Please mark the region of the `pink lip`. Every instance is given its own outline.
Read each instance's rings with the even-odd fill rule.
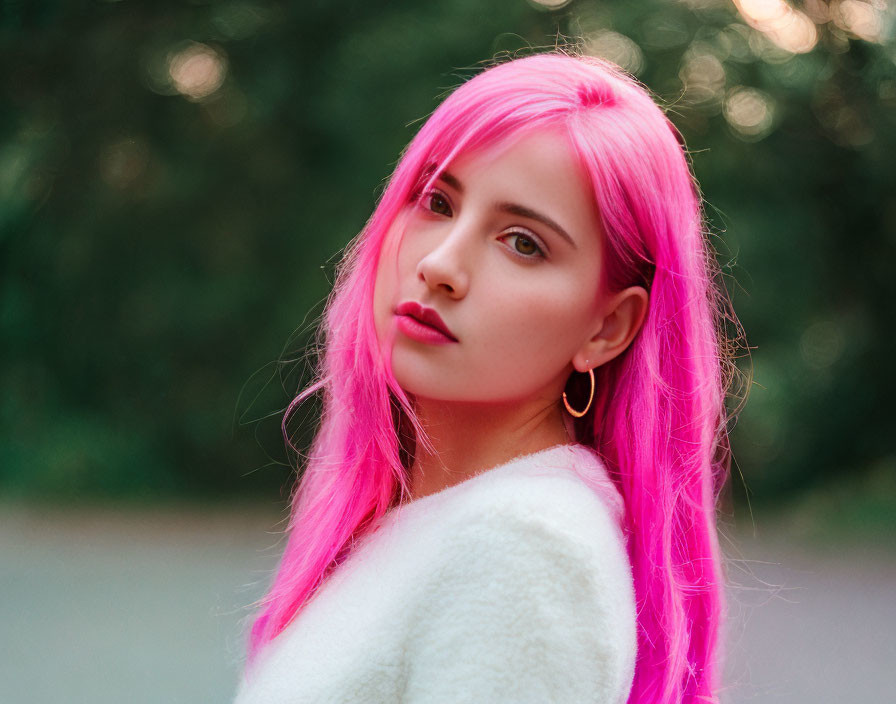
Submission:
[[[398,317],[398,326],[406,335],[423,342],[441,344],[458,341],[436,311],[432,308],[426,307],[414,301],[404,301],[396,307],[395,313]]]

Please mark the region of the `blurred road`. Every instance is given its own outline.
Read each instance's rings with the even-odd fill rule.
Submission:
[[[53,509],[0,504],[0,701],[8,704],[230,702],[234,693],[243,654],[243,632],[249,604],[260,595],[280,550],[278,512],[243,508]],[[794,541],[784,529],[757,520],[763,539],[738,531],[723,546],[729,558],[729,691],[722,695],[724,704],[768,703],[813,704],[892,700],[892,663],[896,661],[896,598],[896,552],[860,544],[810,548]]]

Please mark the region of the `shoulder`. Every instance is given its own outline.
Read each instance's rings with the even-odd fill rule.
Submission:
[[[583,457],[586,447],[567,456],[550,453],[542,460],[535,459],[506,473],[495,473],[473,491],[458,495],[439,519],[439,529],[432,547],[435,570],[455,571],[461,565],[464,578],[476,577],[468,571],[478,565],[488,577],[502,564],[503,575],[526,577],[531,567],[577,577],[589,583],[588,588],[601,594],[627,595],[631,592],[632,578],[625,537],[621,525],[617,492],[599,484],[599,474],[589,474],[599,460]],[[537,579],[550,579],[550,574],[539,574]]]
[[[624,503],[597,454],[589,448],[578,445],[559,447],[519,459],[484,476],[474,490],[456,496],[445,516],[445,527],[455,535],[474,539],[477,532],[485,532],[496,537],[552,537],[555,545],[583,543],[596,549],[607,543],[614,545],[624,541],[622,526]]]
[[[554,601],[560,610],[574,605],[578,617],[587,614],[605,623],[615,622],[623,632],[627,630],[634,603],[632,571],[622,531],[605,504],[586,487],[569,483],[539,479],[532,482],[516,481],[481,492],[458,503],[456,511],[442,523],[429,557],[430,577],[443,593],[476,595],[481,599],[486,593],[494,605],[517,604],[521,596],[546,604]]]
[[[624,541],[611,507],[581,480],[567,474],[545,473],[534,467],[532,471],[499,473],[473,491],[456,496],[439,519],[439,531],[427,561],[421,601],[416,607],[410,652],[415,653],[418,681],[446,681],[433,675],[434,666],[457,676],[447,684],[462,688],[476,681],[478,700],[488,700],[494,686],[516,694],[515,701],[624,701],[633,673],[636,644],[636,615],[632,578]]]

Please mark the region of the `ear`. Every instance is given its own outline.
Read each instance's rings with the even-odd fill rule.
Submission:
[[[585,372],[608,362],[623,352],[631,342],[640,328],[646,315],[649,298],[646,288],[639,286],[632,286],[614,295],[603,305],[601,317],[597,321],[597,330],[575,355],[572,362],[578,372]]]

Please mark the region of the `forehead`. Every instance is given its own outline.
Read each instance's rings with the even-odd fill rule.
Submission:
[[[572,168],[576,166],[571,149],[571,144],[564,131],[557,127],[545,129],[521,130],[504,137],[495,142],[472,148],[463,149],[448,162],[447,167],[465,166],[474,163],[480,166],[485,166],[497,161],[527,161],[536,160],[545,164],[552,163],[557,166]]]
[[[540,182],[543,187],[559,178],[565,187],[570,187],[592,200],[590,180],[576,156],[569,139],[559,130],[540,130],[512,136],[485,147],[463,152],[444,165],[438,175],[447,172],[457,178],[461,173],[470,181],[490,181],[485,178],[479,179],[480,173],[489,174],[499,173],[503,175],[518,174],[509,181],[517,186],[527,182]],[[547,188],[548,192],[561,190],[557,188]],[[495,186],[499,186],[507,180],[498,183],[490,182]],[[430,174],[436,169],[431,165]]]
[[[569,140],[563,132],[551,130],[526,133],[485,148],[463,153],[448,163],[434,175],[466,196],[480,197],[514,203],[544,211],[583,235],[595,229],[599,220],[591,180],[578,158]]]

